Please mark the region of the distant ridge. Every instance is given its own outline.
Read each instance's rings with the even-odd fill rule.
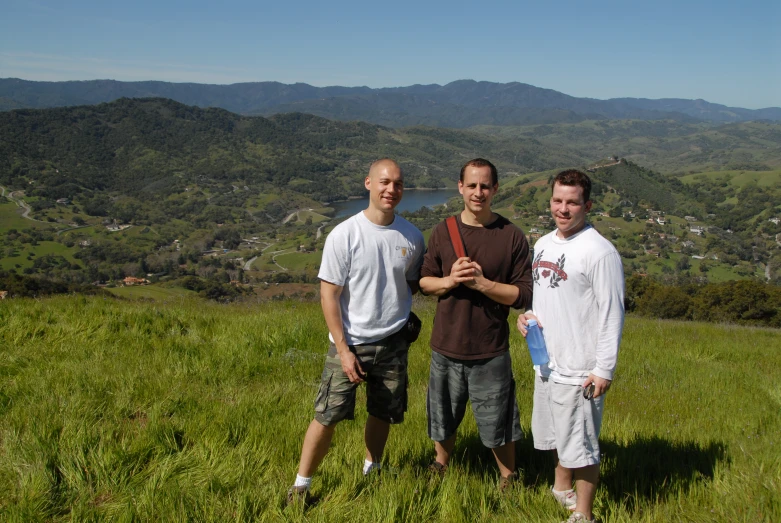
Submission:
[[[219,107],[239,114],[266,115],[290,112],[303,112],[343,121],[359,120],[392,127],[423,125],[458,128],[479,125],[531,125],[605,119],[671,120],[683,122],[704,121],[722,123],[761,120],[781,121],[781,107],[754,110],[729,107],[701,100],[620,98],[605,100],[573,97],[556,91],[518,82],[500,83],[469,80],[459,80],[443,85],[436,84],[374,89],[367,87],[316,87],[302,83],[257,82],[222,85],[152,81],[128,82],[104,80],[54,82],[39,82],[8,78],[0,80],[0,110],[88,105],[112,101],[123,97],[132,98],[161,97],[200,107]]]

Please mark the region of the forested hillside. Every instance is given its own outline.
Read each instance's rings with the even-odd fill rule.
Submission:
[[[235,299],[279,283],[315,281],[324,239],[337,221],[327,202],[365,194],[362,181],[371,160],[385,156],[397,159],[404,168],[407,188],[453,187],[464,160],[483,155],[499,165],[500,190],[493,204],[534,239],[551,227],[548,219],[549,179],[556,171],[572,166],[589,170],[594,181],[592,221],[623,255],[627,275],[642,274],[670,286],[718,284],[736,279],[781,280],[781,170],[767,170],[781,161],[780,124],[759,123],[731,124],[717,128],[671,121],[597,121],[529,127],[481,127],[470,131],[425,127],[395,129],[359,122],[337,122],[299,113],[260,117],[241,116],[221,109],[202,109],[163,99],[121,99],[108,104],[41,110],[20,110],[0,113],[0,239],[0,286],[22,295],[84,291],[84,284],[119,286],[128,278],[168,284],[162,295],[194,292],[215,299]],[[759,169],[697,171],[697,163],[672,175],[637,159],[645,157],[667,166],[694,161],[732,167],[745,161]],[[461,206],[458,200],[451,205],[405,215],[424,231]],[[676,308],[680,317],[701,315],[691,289],[689,306]],[[640,295],[658,296],[655,286],[638,293],[639,311],[654,309],[653,300],[640,300]]]
[[[124,99],[104,105],[44,110],[23,110],[0,113],[0,183],[24,188],[45,199],[91,197],[94,191],[116,191],[128,196],[157,200],[182,191],[190,184],[220,192],[231,191],[231,184],[264,192],[290,189],[323,202],[363,193],[360,183],[370,160],[387,155],[398,159],[406,170],[408,187],[439,187],[456,182],[454,177],[464,159],[479,154],[492,157],[505,171],[528,172],[581,163],[584,159],[563,148],[542,148],[533,140],[515,141],[492,138],[473,133],[423,128],[396,131],[360,122],[334,122],[306,114],[281,114],[270,118],[241,116],[219,109],[201,109],[162,99],[131,100]]]
[[[569,122],[597,119],[634,119],[649,120],[670,119],[685,122],[703,121],[720,123],[759,120],[781,120],[781,107],[753,110],[729,107],[700,100],[665,99],[653,100],[628,98],[605,100],[573,97],[563,93],[518,82],[502,83],[468,80],[459,80],[443,85],[436,84],[374,89],[366,87],[317,87],[300,83],[287,85],[277,82],[240,83],[231,85],[181,84],[162,82],[123,82],[107,80],[59,82],[35,82],[9,78],[0,80],[0,110],[68,106],[109,102],[122,97],[163,97],[202,107],[219,107],[237,113],[266,115],[289,112],[305,112],[337,120],[359,120],[395,127],[418,125],[465,127],[477,125],[518,125]]]

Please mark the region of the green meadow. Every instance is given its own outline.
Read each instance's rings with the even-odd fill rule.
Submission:
[[[71,264],[81,265],[81,262],[73,257],[73,253],[78,251],[74,248],[70,248],[60,243],[52,241],[39,241],[35,246],[27,244],[18,250],[13,250],[13,256],[8,251],[0,260],[0,269],[9,270],[13,268],[22,269],[33,266],[33,260],[35,256],[40,257],[52,255],[58,255],[62,256]]]
[[[518,443],[519,485],[502,497],[496,489],[498,475],[491,454],[482,447],[470,414],[462,427],[452,466],[443,480],[426,471],[434,452],[426,433],[425,399],[430,352],[427,345],[435,302],[422,299],[414,305],[425,323],[420,340],[411,346],[408,419],[392,429],[381,477],[362,477],[364,412],[361,389],[355,421],[339,425],[331,450],[314,480],[313,491],[320,501],[309,509],[285,506],[285,492],[294,479],[303,434],[313,414],[312,406],[326,350],[326,330],[318,304],[291,300],[262,304],[217,304],[187,297],[155,302],[79,296],[35,300],[17,299],[0,301],[0,520],[5,521],[490,521],[560,521],[568,517],[547,494],[552,482],[552,463],[548,454],[533,450],[529,429],[532,395],[532,370],[523,340],[513,331],[511,348],[525,438]],[[777,330],[628,318],[615,382],[608,396],[602,436],[603,476],[594,511],[602,522],[728,521],[741,522],[781,521],[781,337]]]
[[[712,171],[704,172],[682,176],[680,180],[688,184],[700,182],[724,182],[736,187],[742,187],[748,184],[753,183],[761,187],[770,187],[775,186],[781,183],[781,169],[777,169],[768,171],[734,170]]]
[[[5,234],[11,229],[15,229],[20,230],[28,228],[50,228],[55,225],[26,219],[22,217],[20,208],[14,203],[4,198],[0,198],[0,233]]]

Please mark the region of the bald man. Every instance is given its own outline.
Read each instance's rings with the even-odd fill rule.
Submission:
[[[336,424],[343,419],[353,419],[356,390],[360,383],[366,382],[368,419],[365,428],[365,461],[363,471],[365,475],[381,468],[380,463],[391,425],[402,422],[407,404],[407,356],[409,345],[404,328],[410,315],[412,295],[417,291],[420,270],[425,246],[421,231],[393,212],[401,200],[404,187],[402,171],[395,161],[385,158],[372,163],[364,184],[369,193],[368,207],[334,228],[326,240],[318,276],[321,281],[321,305],[329,333],[330,345],[315,404],[315,415],[305,435],[296,481],[288,492],[288,503],[308,502],[312,476],[327,453]]]

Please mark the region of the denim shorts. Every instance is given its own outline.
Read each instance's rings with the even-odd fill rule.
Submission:
[[[360,362],[367,388],[367,410],[370,415],[392,424],[401,423],[407,408],[407,365],[409,344],[401,333],[396,333],[381,340],[368,344],[349,346],[350,351],[356,355]],[[352,383],[343,370],[335,345],[331,343],[328,351],[319,389],[315,401],[315,420],[326,426],[333,425],[344,419],[354,419],[356,391],[359,383]]]
[[[519,412],[515,396],[515,382],[512,374],[510,353],[506,352],[496,357],[476,360],[460,360],[447,357],[436,352],[432,352],[427,400],[428,426],[428,434],[431,439],[438,442],[445,441],[455,433],[465,414],[467,401],[470,400],[482,443],[489,448],[496,448],[521,439],[522,435],[519,418]]]

